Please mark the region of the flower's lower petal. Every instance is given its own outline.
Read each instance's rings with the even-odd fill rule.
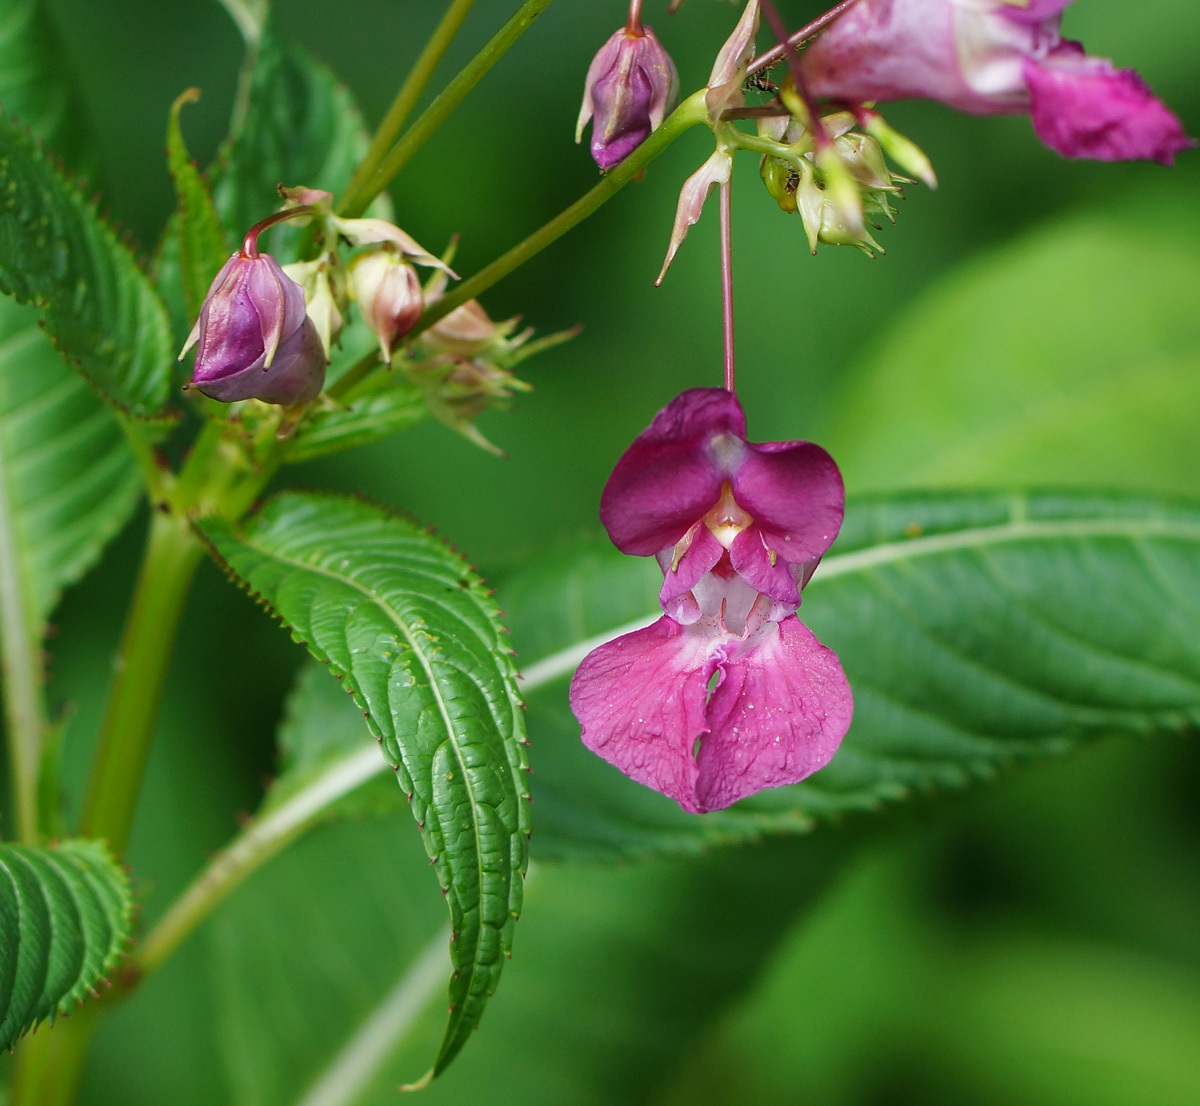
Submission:
[[[800,602],[800,590],[787,561],[777,555],[773,562],[759,527],[755,526],[742,532],[735,538],[730,551],[731,562],[738,575],[757,592],[768,596],[772,599],[796,607]]]
[[[629,555],[650,556],[679,542],[691,526],[717,503],[725,477],[720,461],[709,447],[715,438],[745,439],[745,417],[735,396],[722,388],[686,390],[658,413],[649,427],[636,439],[617,464],[602,494],[600,517],[615,545]]]
[[[1031,114],[1035,132],[1045,144],[1066,158],[1094,158],[1104,161],[1145,159],[1171,166],[1177,153],[1196,144],[1184,131],[1179,119],[1157,98],[1133,69],[1118,70],[1107,59],[1088,57],[1076,43],[1064,43],[1042,62],[1026,61],[1024,71],[1031,95]]]
[[[742,651],[722,663],[723,677],[708,703],[709,732],[702,738],[697,761],[699,772],[697,791],[700,811],[720,810],[762,789],[796,783],[829,763],[851,723],[853,698],[837,655],[820,643],[796,617],[768,625],[762,635],[753,635]]]
[[[717,662],[709,657],[712,639],[705,631],[684,628],[665,616],[650,626],[607,643],[587,655],[573,678],[570,691],[571,708],[582,727],[583,744],[631,778],[676,800],[686,812],[700,812],[696,791],[698,768],[694,753],[695,741],[706,732],[705,703],[707,683]]]
[[[825,450],[810,442],[751,444],[733,477],[733,494],[739,506],[753,517],[768,548],[788,564],[805,562],[826,552],[836,536],[843,520],[845,496],[843,482],[837,465]]]

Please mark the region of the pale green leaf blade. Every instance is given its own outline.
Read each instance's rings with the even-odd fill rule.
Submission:
[[[529,829],[523,720],[509,648],[498,611],[486,588],[463,560],[425,530],[376,506],[343,498],[286,493],[271,501],[240,529],[214,519],[203,524],[204,533],[232,572],[283,620],[318,659],[327,662],[355,695],[407,795],[448,900],[453,933],[450,1019],[432,1071],[441,1072],[466,1041],[496,985],[519,911]]]
[[[912,493],[854,503],[840,539],[806,590],[801,617],[840,657],[856,697],[855,721],[832,765],[801,784],[762,793],[726,811],[700,817],[685,815],[669,800],[628,780],[584,749],[567,703],[567,677],[591,644],[655,617],[658,577],[655,566],[594,545],[577,563],[562,553],[546,568],[532,567],[500,588],[517,649],[539,681],[557,664],[558,683],[529,694],[529,726],[539,781],[537,855],[544,857],[649,856],[810,827],[818,820],[874,810],[908,797],[989,778],[1005,766],[1062,753],[1105,736],[1178,733],[1200,724],[1200,507],[1121,495]]]
[[[38,311],[0,297],[0,525],[26,607],[29,632],[38,636],[60,593],[92,565],[108,541],[122,528],[138,501],[141,485],[137,464],[113,412],[99,400],[53,348],[38,325]]]
[[[69,841],[49,849],[0,843],[0,990],[0,1047],[10,1048],[21,1035],[46,1018],[68,1013],[100,984],[123,955],[131,935],[132,897],[126,874],[97,841]]]
[[[117,407],[136,416],[158,416],[167,402],[175,353],[165,308],[131,253],[80,193],[50,163],[23,128],[6,117],[0,121],[0,145],[5,151],[0,163],[0,289],[22,303],[40,306],[44,325],[62,352],[101,394]]]

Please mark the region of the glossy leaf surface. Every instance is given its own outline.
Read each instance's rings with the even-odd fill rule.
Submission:
[[[450,907],[453,937],[450,1021],[433,1070],[440,1073],[462,1046],[495,987],[519,911],[529,829],[523,723],[509,647],[495,605],[484,585],[461,559],[430,533],[380,508],[350,499],[289,493],[277,497],[239,529],[211,520],[203,530],[230,570],[286,623],[317,659],[325,661],[353,693],[406,792]]]
[[[10,1048],[23,1033],[45,1019],[68,1013],[101,983],[125,950],[131,931],[132,897],[126,876],[99,843],[88,841],[69,841],[50,849],[0,844],[0,1047]]]

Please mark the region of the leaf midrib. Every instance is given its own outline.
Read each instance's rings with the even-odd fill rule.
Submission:
[[[407,622],[392,605],[371,589],[350,578],[330,570],[263,547],[243,537],[243,543],[263,555],[303,571],[312,572],[344,584],[363,595],[394,621],[420,663],[427,677],[448,735],[447,741],[453,749],[463,779],[471,800],[473,813],[478,811],[480,805],[451,719],[431,664],[417,644],[415,636]],[[478,817],[475,813],[472,826],[477,858],[476,869],[482,905],[484,877],[483,854]],[[474,953],[471,957],[470,983],[476,976],[484,928],[481,912]],[[459,1005],[465,1009],[465,1002]]]

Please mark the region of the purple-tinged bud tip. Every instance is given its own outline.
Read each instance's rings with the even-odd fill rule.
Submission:
[[[237,253],[222,267],[210,288],[197,321],[179,358],[199,342],[191,384],[204,394],[223,403],[255,398],[273,404],[290,405],[315,399],[323,387],[327,358],[317,331],[307,314],[303,289],[284,273],[274,257],[255,252],[255,256]]]
[[[606,172],[628,157],[662,122],[676,104],[680,85],[675,65],[650,28],[640,26],[620,28],[604,45],[593,60],[586,77],[584,98],[577,126],[576,141],[581,141],[583,130],[589,119],[593,119],[591,155],[601,169]]]
[[[424,303],[421,284],[413,265],[392,250],[382,249],[361,254],[350,264],[348,276],[351,295],[358,302],[365,324],[379,340],[384,360],[390,363],[394,344],[412,329],[422,314]]]

